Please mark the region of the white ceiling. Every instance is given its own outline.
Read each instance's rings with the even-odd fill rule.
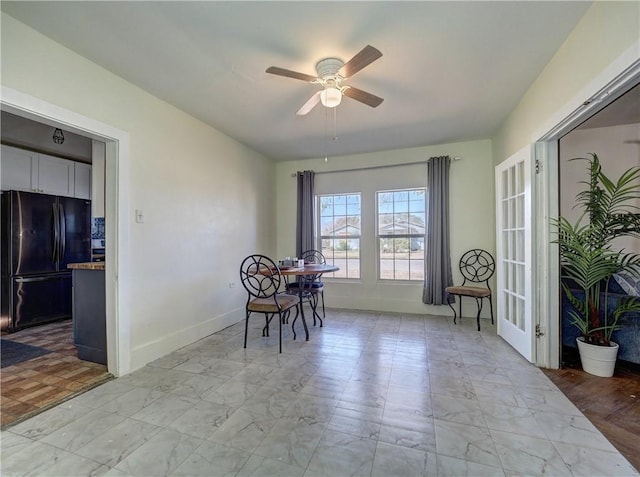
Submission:
[[[301,2],[15,2],[2,0],[1,10],[120,76],[273,159],[288,160],[379,151],[491,137],[590,6],[590,2],[575,1],[421,2]],[[314,75],[316,62],[325,57],[336,57],[346,61],[368,44],[378,48],[384,55],[346,82],[385,99],[374,109],[346,97],[336,111],[337,141],[330,140],[334,132],[333,111],[319,105],[304,118],[294,114],[319,86],[264,73],[271,65]]]

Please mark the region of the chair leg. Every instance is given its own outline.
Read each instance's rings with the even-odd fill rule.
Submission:
[[[324,293],[323,290],[319,293],[321,293],[322,302],[322,306],[323,318],[326,318],[325,309]]]
[[[320,323],[320,327],[324,326],[323,325],[323,322],[321,317],[320,316],[317,312],[317,306],[319,301],[318,294],[313,292],[310,296],[310,301],[311,303],[314,316],[314,325],[315,327],[316,317]]]
[[[313,326],[316,326],[316,313],[314,307],[313,300],[313,296],[310,292],[309,295],[307,297],[310,307],[312,311],[313,322]]]
[[[491,323],[494,324],[494,316],[493,312],[492,297],[493,296],[489,295],[488,298],[490,306]]]
[[[481,297],[480,299],[476,298],[477,308],[478,308],[477,315],[477,328],[479,332],[480,330],[480,315],[482,308],[483,299]]]
[[[454,324],[456,324],[457,315],[456,314],[455,308],[452,306],[451,301],[451,294],[447,294],[447,302],[449,306],[452,310],[454,314]],[[461,297],[458,298],[461,300]]]
[[[315,296],[312,292],[307,292],[306,298],[312,311],[313,322],[313,326],[316,326],[316,317],[320,318],[319,317],[316,311],[316,307],[317,303],[315,300]]]
[[[265,313],[265,320],[266,324],[263,328],[263,337],[269,337],[269,327],[270,323],[275,315],[275,313],[272,313],[270,318],[268,313]]]
[[[247,344],[248,325],[248,324],[250,312],[248,311],[246,311],[245,329],[244,340],[244,347],[246,350]]]
[[[279,314],[279,321],[278,319],[279,325],[279,352],[281,355],[282,351],[282,327],[283,317],[281,311]]]
[[[299,304],[297,305],[296,306],[296,314],[292,322],[292,328],[293,336],[293,340],[296,340],[297,335],[295,331],[295,322],[297,321],[299,314],[299,306],[302,306]]]

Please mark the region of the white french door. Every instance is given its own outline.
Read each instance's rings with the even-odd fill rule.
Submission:
[[[527,146],[496,167],[496,182],[497,270],[497,333],[529,361],[534,362],[534,342],[535,338],[533,318],[532,267],[532,148]]]

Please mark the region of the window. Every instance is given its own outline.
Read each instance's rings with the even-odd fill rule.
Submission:
[[[354,194],[335,194],[318,196],[321,250],[328,264],[333,264],[339,267],[339,271],[332,274],[324,274],[330,277],[360,279],[360,247],[361,225],[361,196],[358,192]]]
[[[426,212],[426,188],[385,191],[376,192],[377,206],[377,219],[378,261],[379,278],[386,280],[424,280],[424,251]]]

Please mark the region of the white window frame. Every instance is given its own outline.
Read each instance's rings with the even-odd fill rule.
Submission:
[[[375,192],[375,237],[377,264],[377,278],[379,281],[392,282],[419,282],[424,280],[424,260],[425,234],[380,234],[380,207],[379,200],[380,194],[417,191],[422,191],[424,194],[424,227],[426,227],[427,201],[427,187],[409,187],[407,188],[380,190]],[[382,258],[380,252],[381,239],[408,239],[410,244],[413,239],[421,239],[423,244],[423,250],[422,267],[423,275],[418,278],[396,278],[396,264],[395,251],[393,261],[394,265],[393,270],[394,278],[381,277],[382,269],[381,262]],[[408,264],[410,274],[411,268],[411,246],[409,252]]]
[[[358,254],[357,259],[358,263],[357,272],[357,276],[349,276],[350,267],[341,267],[340,272],[334,273],[324,274],[322,278],[337,278],[347,280],[360,280],[362,276],[362,254],[361,250],[362,244],[362,202],[363,198],[361,192],[334,193],[320,194],[316,195],[316,201],[317,235],[316,239],[317,247],[325,256],[327,264],[335,264],[336,259],[335,254],[335,247],[333,256],[329,256],[324,252],[323,243],[324,240],[358,240]],[[321,202],[323,197],[347,197],[356,195],[359,199],[360,209],[359,213],[360,231],[359,235],[336,235],[335,233],[331,235],[323,235],[322,230],[322,217]],[[348,228],[348,223],[344,225]],[[337,217],[334,213],[333,218]],[[347,214],[346,217],[353,214]]]

